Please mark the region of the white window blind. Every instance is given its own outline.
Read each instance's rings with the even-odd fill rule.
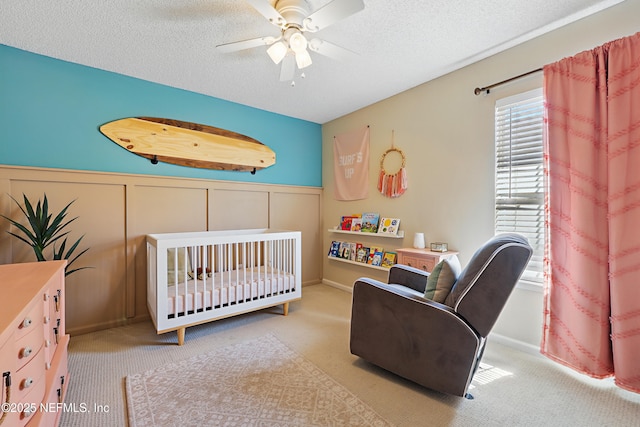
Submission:
[[[543,99],[542,88],[496,101],[495,118],[496,163],[496,191],[495,228],[496,232],[519,232],[527,237],[533,249],[533,255],[521,280],[542,284],[544,245],[544,187],[543,160]]]

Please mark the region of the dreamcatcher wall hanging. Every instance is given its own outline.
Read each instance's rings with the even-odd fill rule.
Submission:
[[[403,151],[395,147],[394,137],[394,133],[392,130],[392,143],[391,148],[387,149],[383,154],[380,161],[380,170],[377,187],[379,192],[386,197],[395,198],[401,196],[405,192],[407,188],[406,159]],[[402,160],[401,167],[395,173],[391,174],[386,171],[384,165],[386,157],[390,152],[396,152],[401,156]]]

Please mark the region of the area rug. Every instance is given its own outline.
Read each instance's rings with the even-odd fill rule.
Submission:
[[[289,348],[272,334],[219,349],[178,362],[171,363],[142,373],[127,376],[125,381],[129,423],[130,427],[165,426],[245,426],[256,427],[331,426],[392,426],[371,408],[309,361]]]

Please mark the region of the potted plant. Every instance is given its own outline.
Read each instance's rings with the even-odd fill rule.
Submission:
[[[70,231],[64,229],[79,217],[76,217],[65,221],[68,209],[74,201],[70,202],[55,216],[49,212],[48,200],[45,193],[42,201],[38,200],[35,207],[23,193],[24,207],[13,197],[9,196],[18,206],[28,221],[28,226],[4,215],[0,215],[7,220],[23,234],[10,231],[7,232],[32,247],[38,261],[47,261],[45,254],[45,249],[52,245],[53,260],[68,260],[64,276],[89,267],[70,269],[71,265],[90,248],[85,249],[73,256],[84,235],[75,241],[67,251],[67,236]]]

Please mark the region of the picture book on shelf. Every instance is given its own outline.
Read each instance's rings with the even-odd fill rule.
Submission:
[[[356,243],[354,242],[350,242],[349,245],[350,245],[349,260],[354,261],[355,261],[356,257]]]
[[[373,255],[371,265],[374,266],[381,266],[382,263],[383,253],[382,251],[375,251]]]
[[[342,230],[347,230],[348,232],[351,228],[351,224],[353,219],[353,217],[349,216],[343,216],[341,219],[341,224],[340,226]]]
[[[336,241],[332,241],[332,243],[329,252],[329,256],[336,257],[338,257],[338,253],[340,248],[340,242]]]
[[[345,259],[349,259],[350,257],[350,243],[348,242],[341,242],[340,245],[339,253],[339,257]]]
[[[340,229],[347,231],[351,231],[352,223],[354,219],[360,219],[362,215],[358,214],[354,214],[350,215],[341,216]]]
[[[369,251],[369,253],[367,263],[373,265],[373,259],[376,253],[380,253],[381,256],[383,252],[384,252],[382,247],[371,247]]]
[[[355,232],[360,232],[362,227],[362,219],[360,218],[353,218],[351,222],[351,226],[350,231]]]
[[[376,233],[378,229],[378,225],[380,217],[378,213],[362,213],[362,226],[361,231],[363,232]]]
[[[398,218],[382,218],[378,227],[378,234],[391,234],[396,235],[398,231],[399,227],[400,219]]]
[[[382,261],[381,266],[388,268],[389,268],[395,264],[396,264],[397,257],[397,253],[393,252],[385,252]]]
[[[360,246],[360,247],[356,249],[356,261],[359,262],[366,263],[368,262],[369,252],[369,248],[367,247]]]

